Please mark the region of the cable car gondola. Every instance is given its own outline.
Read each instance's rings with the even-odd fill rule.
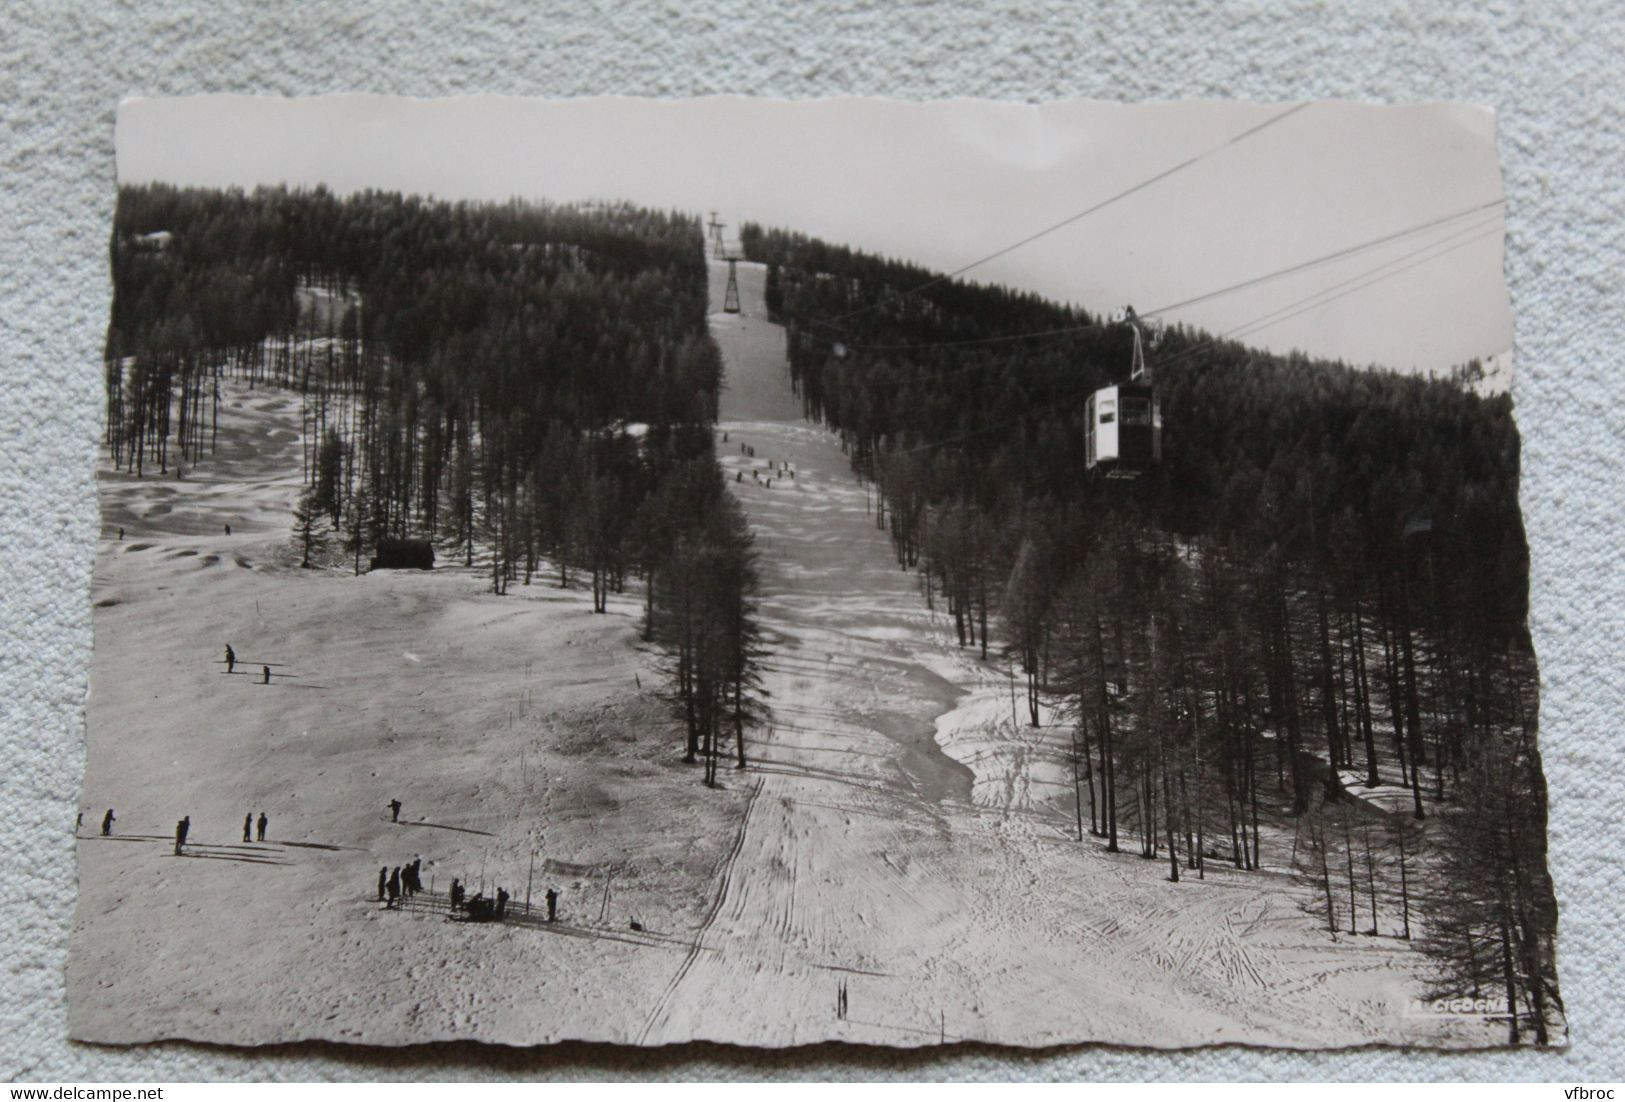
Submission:
[[[1141,323],[1130,307],[1112,320],[1129,325],[1133,334],[1133,357],[1129,382],[1100,388],[1091,394],[1086,402],[1086,466],[1089,471],[1111,478],[1133,478],[1161,463],[1162,454],[1162,424],[1160,403],[1145,362]]]

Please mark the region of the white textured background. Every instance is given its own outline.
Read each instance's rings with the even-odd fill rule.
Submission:
[[[1115,10],[1078,3],[804,3],[781,15],[759,0],[689,0],[661,5],[526,2],[351,4],[213,0],[139,5],[0,1],[0,743],[0,1076],[38,1081],[437,1077],[906,1078],[1529,1078],[1577,1081],[1625,1077],[1620,801],[1623,581],[1616,549],[1625,495],[1620,331],[1625,323],[1625,5],[1616,0],[1557,3],[1144,3]],[[706,1046],[649,1051],[583,1046],[513,1051],[465,1044],[398,1050],[305,1046],[243,1051],[176,1045],[117,1050],[66,1043],[62,975],[76,879],[71,833],[83,762],[82,707],[91,642],[88,589],[97,519],[93,474],[101,401],[99,357],[109,302],[105,253],[114,196],[113,111],[121,96],[223,91],[303,94],[349,90],[438,95],[483,91],[556,96],[614,93],[678,96],[725,92],[798,97],[846,93],[1015,99],[1172,97],[1466,99],[1496,107],[1509,201],[1508,273],[1517,323],[1517,414],[1524,436],[1523,504],[1532,547],[1533,631],[1543,674],[1542,737],[1551,792],[1552,868],[1561,905],[1560,969],[1574,1040],[1566,1054],[1509,1052],[1453,1057],[1379,1050],[1308,1056],[1231,1048],[1165,1055],[1079,1047],[1036,1054],[966,1047],[938,1055],[831,1046],[777,1054]]]

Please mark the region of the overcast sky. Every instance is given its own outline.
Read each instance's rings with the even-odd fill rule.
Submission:
[[[622,199],[786,227],[941,270],[957,269],[1197,156],[1201,159],[1128,197],[967,273],[1101,311],[1131,303],[1143,313],[1494,202],[1503,196],[1489,111],[1457,105],[1382,106],[1317,102],[1235,142],[1231,141],[1291,106],[1211,102],[1141,105],[1075,101],[1038,107],[958,100],[923,104],[865,99],[790,102],[733,98],[681,101],[612,98],[560,101],[487,97],[429,100],[357,95],[288,99],[213,96],[125,102],[119,110],[118,179],[207,186],[326,185],[339,193],[370,187],[456,198]],[[1238,292],[1168,312],[1167,316],[1280,350],[1298,348],[1363,364],[1434,371],[1511,346],[1511,316],[1503,278],[1500,208],[1492,208]]]

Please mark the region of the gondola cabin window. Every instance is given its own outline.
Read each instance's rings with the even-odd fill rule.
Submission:
[[[1139,427],[1151,425],[1151,399],[1142,397],[1124,397],[1120,400],[1121,424],[1126,427]]]

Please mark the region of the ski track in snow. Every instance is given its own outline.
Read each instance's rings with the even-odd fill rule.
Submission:
[[[70,968],[74,1036],[108,1042],[174,1036],[239,1044],[315,1037],[378,1044],[468,1037],[516,1044],[571,1039],[659,1044],[698,1040],[777,1046],[833,1040],[907,1046],[974,1040],[1031,1046],[1090,1041],[1156,1046],[1235,1042],[1314,1047],[1392,1042],[1450,1047],[1498,1044],[1497,1032],[1470,1021],[1406,1016],[1405,1001],[1422,994],[1420,956],[1394,939],[1331,939],[1305,908],[1313,894],[1280,872],[1239,873],[1211,862],[1205,882],[1167,883],[1167,864],[1077,841],[1064,730],[1013,723],[1008,671],[954,645],[950,623],[923,603],[915,574],[900,570],[834,435],[802,420],[784,362],[784,330],[764,320],[762,267],[739,263],[744,313],[711,316],[726,367],[717,454],[758,538],[772,726],[751,744],[748,771],[723,770],[724,793],[708,792],[645,734],[667,720],[648,694],[660,675],[636,636],[638,597],[617,597],[607,618],[543,580],[506,598],[483,596],[479,568],[352,578],[288,570],[290,506],[299,489],[297,397],[248,390],[230,413],[242,444],[209,459],[210,481],[166,482],[103,472],[104,541],[96,572],[97,630],[76,949]],[[427,900],[399,914],[370,901],[377,868],[423,853],[441,888],[452,875],[505,883],[518,897],[538,830],[564,898],[563,922],[474,927],[442,921]],[[187,672],[183,694],[166,682],[231,639],[248,667],[294,655],[269,686]],[[250,805],[271,808],[273,844],[217,845]],[[199,862],[170,859],[167,830],[186,808],[198,824]],[[91,836],[104,804],[120,807],[119,846]],[[216,580],[197,609],[183,608],[198,571]],[[711,264],[711,302],[720,304],[727,265]],[[398,828],[381,808],[396,793],[408,804]],[[844,981],[850,1013],[834,1009]]]
[[[1064,731],[1014,724],[1007,672],[955,646],[947,619],[926,609],[913,574],[900,569],[834,436],[802,420],[784,365],[784,331],[764,319],[761,266],[739,264],[744,313],[712,315],[727,367],[717,450],[757,537],[762,566],[761,620],[773,646],[764,675],[775,715],[771,740],[753,749],[758,782],[748,831],[741,833],[700,952],[686,960],[641,1037],[649,1043],[699,1038],[783,1045],[828,1040],[910,1045],[970,1039],[1034,1045],[1089,1040],[1159,1046],[1239,1041],[1298,1046],[1337,1046],[1386,1041],[1451,1045],[1495,1043],[1481,1027],[1404,1016],[1405,1000],[1421,993],[1419,955],[1391,940],[1332,941],[1305,910],[1305,890],[1284,874],[1211,868],[1202,883],[1169,884],[1165,864],[1076,843]],[[720,302],[726,265],[712,264],[712,302]],[[850,1016],[835,1018],[836,991],[846,980]]]

